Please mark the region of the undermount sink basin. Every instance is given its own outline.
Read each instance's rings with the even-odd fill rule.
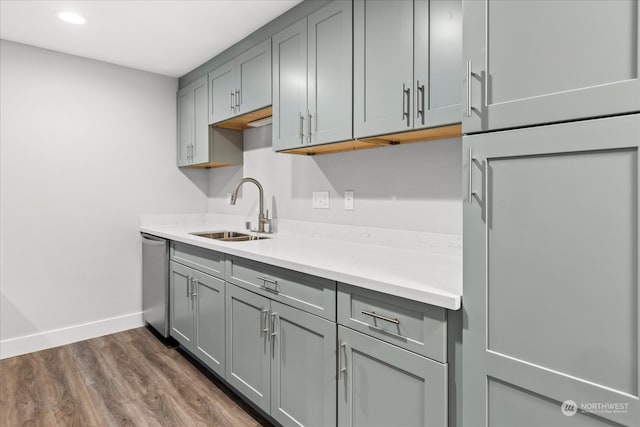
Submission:
[[[189,233],[196,236],[208,238],[223,241],[234,242],[249,241],[269,239],[269,237],[248,234],[232,231],[217,231],[213,232],[209,232]]]

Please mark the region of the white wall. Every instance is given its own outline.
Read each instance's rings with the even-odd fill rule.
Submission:
[[[207,172],[190,171],[191,179],[175,167],[176,103],[177,80],[157,75],[8,42],[0,43],[0,171],[0,358],[139,325],[141,320],[140,244],[138,230],[139,214],[203,212],[207,209]]]
[[[255,222],[257,215],[257,190],[250,183],[243,186],[242,198],[235,207],[227,204],[226,195],[244,175],[258,179],[264,186],[267,205],[276,218],[340,224],[404,229],[421,231],[462,234],[461,171],[461,138],[424,143],[419,143],[319,156],[302,156],[274,153],[271,148],[271,126],[244,131],[244,166],[211,170],[209,186],[209,213],[244,214]],[[311,195],[313,191],[330,191],[330,210],[312,209]],[[355,190],[355,211],[344,211],[343,190]]]

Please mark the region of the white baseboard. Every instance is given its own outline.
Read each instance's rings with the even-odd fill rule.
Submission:
[[[73,326],[15,338],[0,341],[0,359],[4,359],[46,349],[68,344],[114,333],[143,326],[144,323],[141,312],[110,318]]]

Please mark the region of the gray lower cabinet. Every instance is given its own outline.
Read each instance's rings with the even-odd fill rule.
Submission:
[[[594,0],[520,1],[479,0],[464,2],[464,59],[467,70],[465,77],[465,115],[463,121],[463,133],[469,133],[640,111],[640,9],[638,0]]]
[[[208,98],[207,97],[208,89],[207,76],[203,77],[180,90],[177,97],[178,134],[177,149],[177,162],[178,166],[186,166],[205,163],[209,160]]]
[[[354,138],[367,137],[459,123],[461,111],[461,90],[459,78],[462,73],[462,2],[458,0],[402,0],[398,1],[354,0]]]
[[[336,414],[336,389],[335,385],[336,365],[336,327],[335,323],[259,295],[231,284],[227,284],[226,301],[227,308],[226,379],[229,383],[257,406],[283,425],[300,426],[326,426],[335,424]]]
[[[466,201],[463,214],[464,248],[463,411],[463,425],[477,427],[544,426],[640,426],[639,373],[639,297],[638,282],[639,192],[640,178],[638,160],[640,137],[640,114],[630,115],[463,137]],[[624,7],[625,1],[611,8]],[[596,1],[592,8],[600,9]]]
[[[216,373],[224,377],[225,369],[225,281],[171,261],[170,266],[170,315],[171,335],[185,348],[191,352]]]
[[[351,1],[336,0],[282,31],[273,37],[273,149],[277,151],[349,140],[353,137],[352,128],[352,6]]]
[[[447,425],[447,366],[406,350],[342,326],[338,326],[339,349],[338,410],[338,427],[408,427],[431,426],[443,427]]]

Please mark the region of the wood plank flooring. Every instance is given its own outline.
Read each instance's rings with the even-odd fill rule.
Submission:
[[[27,426],[53,427],[58,426],[98,427],[107,426],[197,426],[243,427],[266,426],[270,424],[203,368],[195,365],[180,351],[165,346],[146,327],[123,332],[12,358],[0,360],[0,427]]]

